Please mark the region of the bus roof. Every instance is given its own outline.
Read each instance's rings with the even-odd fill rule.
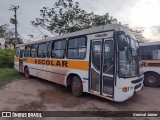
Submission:
[[[156,45],[160,44],[160,41],[154,41],[156,42],[150,42],[142,43],[138,44],[141,46],[149,46]]]
[[[44,42],[55,40],[66,38],[77,36],[90,34],[100,32],[111,30],[116,31],[122,30],[126,32],[127,33],[128,33],[134,37],[134,35],[126,28],[125,27],[118,24],[106,24],[106,25],[95,27],[87,29],[86,29],[79,31],[66,34],[58,36],[46,38],[47,39],[43,39],[35,41],[22,44],[19,44],[15,47],[19,47],[23,46],[33,44]]]

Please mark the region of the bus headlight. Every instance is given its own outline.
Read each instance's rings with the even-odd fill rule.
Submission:
[[[132,85],[130,88],[129,86],[129,91],[133,90],[133,89]]]

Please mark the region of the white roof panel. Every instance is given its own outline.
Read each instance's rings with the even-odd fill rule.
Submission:
[[[95,27],[79,31],[75,32],[74,32],[67,34],[62,35],[48,38],[35,41],[31,42],[18,45],[16,46],[18,47],[25,46],[23,45],[33,44],[37,43],[50,41],[53,40],[61,39],[71,37],[83,35],[88,34],[99,32],[111,30],[119,31],[119,26],[122,26],[118,24],[105,24],[107,25],[99,26],[100,27]],[[123,27],[126,31],[129,30],[127,29]]]

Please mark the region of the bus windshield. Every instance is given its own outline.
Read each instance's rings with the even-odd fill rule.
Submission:
[[[118,38],[118,43],[119,59],[119,76],[122,77],[131,77],[138,76],[139,74],[139,56],[138,54],[139,50],[139,46],[137,42],[136,42],[128,36],[127,37],[123,35],[119,35]]]

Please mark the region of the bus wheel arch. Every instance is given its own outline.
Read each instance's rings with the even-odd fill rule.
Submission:
[[[30,77],[29,70],[28,66],[25,66],[24,69],[24,74],[26,79],[29,79]]]
[[[66,83],[67,81],[66,85],[67,83],[67,86],[71,86],[71,90],[73,95],[78,97],[82,95],[83,93],[83,85],[81,77],[79,75],[72,73],[68,75],[67,79]]]
[[[144,84],[145,86],[154,87],[159,87],[160,85],[160,75],[158,73],[150,71],[149,71],[145,73],[144,74]]]

